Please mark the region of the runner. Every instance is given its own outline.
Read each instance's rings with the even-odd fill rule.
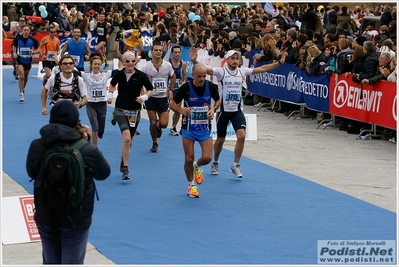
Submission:
[[[79,28],[75,27],[73,30],[73,38],[68,40],[69,41],[65,42],[63,48],[61,52],[61,56],[63,56],[67,51],[69,55],[71,55],[75,62],[75,66],[78,70],[79,71],[84,71],[84,60],[88,60],[90,58],[91,52],[89,46],[89,45],[86,41],[86,40],[81,39],[81,31]]]
[[[214,157],[211,168],[211,173],[214,175],[218,174],[219,157],[226,139],[227,129],[228,123],[231,122],[236,133],[237,140],[234,151],[234,161],[229,169],[236,178],[243,178],[240,167],[240,160],[244,147],[246,132],[246,122],[244,114],[242,110],[243,106],[242,101],[242,87],[243,79],[247,76],[272,70],[285,62],[286,53],[283,54],[280,60],[259,67],[253,68],[238,67],[241,55],[240,51],[230,50],[225,55],[227,66],[222,68],[218,67],[214,68],[207,68],[207,75],[216,75],[218,82],[219,92],[222,103],[220,109],[216,115],[217,127],[217,138],[214,144]],[[192,49],[190,53],[190,57],[195,65],[197,62],[197,49]]]
[[[112,75],[112,70],[109,70],[105,73],[101,73],[100,69],[102,64],[101,57],[97,56],[93,56],[90,60],[90,73],[80,72],[86,84],[87,90],[87,101],[86,111],[91,125],[92,131],[91,139],[93,144],[98,145],[98,139],[102,138],[104,133],[106,117],[107,107],[107,102],[106,87],[107,81]]]
[[[214,114],[221,104],[217,86],[206,80],[206,74],[207,70],[205,66],[201,64],[195,64],[192,70],[193,81],[189,81],[178,89],[176,94],[170,104],[171,109],[177,113],[183,115],[182,122],[182,126],[180,133],[182,136],[182,140],[185,157],[184,169],[189,186],[187,193],[189,197],[200,197],[197,187],[194,182],[194,177],[197,184],[202,184],[203,178],[201,166],[208,164],[212,159],[212,147],[211,124]],[[194,142],[199,141],[201,147],[202,153],[200,158],[194,163]],[[184,99],[184,106],[182,109],[180,104]],[[211,107],[212,98],[216,103]]]
[[[145,104],[150,122],[150,133],[152,138],[153,144],[150,150],[152,152],[158,152],[158,138],[160,138],[162,134],[162,128],[166,128],[168,126],[169,116],[168,107],[169,109],[169,102],[173,97],[172,88],[174,88],[176,79],[171,63],[168,62],[162,59],[162,54],[163,50],[160,42],[154,41],[151,49],[152,55],[152,60],[145,64],[142,68],[142,70],[148,77],[153,86],[154,90],[153,97],[144,102]],[[168,81],[170,78],[170,88],[168,88]]]
[[[22,28],[22,35],[17,36],[13,41],[12,47],[13,53],[13,57],[16,61],[18,65],[17,64],[17,69],[19,77],[18,86],[19,84],[19,91],[20,95],[19,100],[20,102],[24,102],[25,87],[28,81],[29,74],[32,66],[31,64],[32,60],[32,54],[40,54],[39,47],[37,40],[30,36],[31,31],[30,26],[24,25]]]
[[[44,87],[48,79],[51,75],[51,72],[54,66],[56,66],[56,59],[58,56],[60,52],[60,42],[58,38],[56,38],[56,30],[55,28],[52,24],[49,28],[49,35],[44,37],[41,41],[38,48],[42,50],[42,60],[43,66],[45,73],[43,77],[43,85]]]
[[[100,15],[99,13],[99,20],[96,25],[95,28],[97,32],[98,36],[97,41],[97,45],[95,49],[103,60],[105,65],[104,66],[105,69],[108,68],[107,57],[106,58],[105,48],[107,44],[107,40],[112,32],[114,28],[113,27],[110,23],[105,20],[105,13],[101,13]],[[109,34],[108,31],[109,28],[111,28],[111,32]]]
[[[125,68],[116,72],[113,77],[110,83],[107,103],[112,104],[112,95],[115,89],[115,86],[118,85],[118,95],[116,99],[115,106],[114,115],[122,134],[122,146],[121,161],[118,169],[122,172],[122,180],[129,180],[130,176],[128,168],[128,164],[133,138],[140,121],[140,115],[142,104],[152,96],[153,87],[147,76],[142,71],[135,69],[136,58],[133,52],[128,51],[124,53],[123,58]],[[143,85],[146,88],[147,92],[141,95]]]
[[[187,81],[186,68],[186,62],[181,61],[181,50],[180,46],[175,45],[172,49],[172,57],[170,61],[174,70],[175,76],[176,74],[176,79],[175,86],[173,90],[173,95],[175,96],[178,90],[177,89]],[[180,118],[180,113],[176,112],[175,111],[172,117],[172,126],[169,133],[170,135],[177,136],[179,135],[176,128],[178,122]],[[178,103],[178,106],[181,106],[181,103]]]

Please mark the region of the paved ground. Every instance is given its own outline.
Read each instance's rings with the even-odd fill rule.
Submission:
[[[397,149],[395,144],[381,140],[356,140],[356,136],[340,131],[335,127],[329,127],[325,129],[316,129],[318,124],[315,120],[298,118],[294,120],[292,118],[288,119],[282,114],[260,110],[251,106],[245,106],[245,114],[257,114],[258,141],[247,141],[243,155],[325,186],[360,199],[390,211],[397,212]],[[41,249],[40,242],[3,246],[3,264],[9,265],[20,264],[30,265],[41,264]],[[24,195],[28,193],[3,172],[3,197]],[[114,264],[97,251],[93,246],[89,243],[85,264],[108,265]],[[226,141],[225,149],[234,150],[234,141]],[[245,166],[241,167],[245,176]],[[143,118],[147,119],[145,112],[143,112]]]

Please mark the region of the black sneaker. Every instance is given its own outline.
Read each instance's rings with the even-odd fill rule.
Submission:
[[[128,169],[128,167],[123,167],[122,172],[122,180],[130,180],[130,175]]]
[[[158,143],[153,143],[153,145],[151,149],[150,148],[150,152],[158,152]]]
[[[110,120],[112,125],[115,126],[117,121],[116,120],[114,113],[114,112],[113,110]]]

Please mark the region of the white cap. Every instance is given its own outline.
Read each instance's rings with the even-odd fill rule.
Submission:
[[[235,50],[230,50],[225,54],[225,58],[227,59],[233,55],[236,54],[239,56],[241,56],[241,53],[239,51]]]

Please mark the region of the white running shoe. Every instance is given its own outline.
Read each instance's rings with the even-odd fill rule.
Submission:
[[[24,94],[22,93],[20,93],[20,96],[19,100],[20,102],[24,102]]]
[[[212,175],[217,175],[218,173],[218,164],[220,163],[216,163],[212,162],[211,168],[210,171]]]
[[[234,165],[235,164],[231,165],[229,169],[235,177],[240,178],[242,178],[242,174],[240,170],[240,166],[238,163],[235,167]]]

